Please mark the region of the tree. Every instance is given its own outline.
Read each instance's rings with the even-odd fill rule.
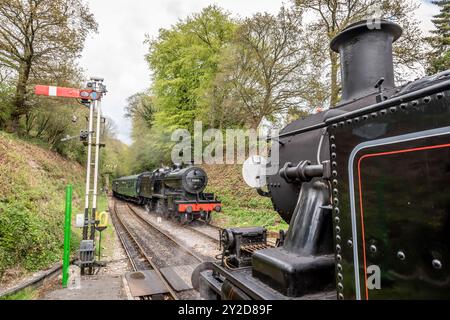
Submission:
[[[156,110],[154,103],[154,98],[148,94],[144,92],[140,92],[130,96],[127,100],[128,105],[125,109],[125,116],[132,119],[136,117],[142,119],[146,123],[148,128],[152,127]]]
[[[440,7],[440,13],[434,16],[433,23],[436,29],[432,31],[433,36],[429,37],[426,39],[432,48],[432,52],[429,53],[428,62],[428,73],[432,74],[449,69],[450,69],[450,0],[438,0],[431,2]]]
[[[264,117],[269,118],[297,107],[302,104],[303,87],[301,82],[302,70],[305,66],[305,52],[302,44],[301,13],[294,9],[287,9],[283,6],[276,16],[267,13],[261,14],[259,13],[250,18],[245,19],[239,27],[228,58],[223,59],[224,63],[222,67],[221,79],[228,91],[228,99],[232,99],[233,103],[228,103],[233,107],[232,110],[247,120],[246,124],[252,128],[257,128]]]
[[[154,120],[163,119],[162,126],[171,129],[181,128],[192,129],[194,119],[202,118],[205,114],[210,114],[210,109],[204,98],[217,72],[221,52],[231,41],[236,24],[230,19],[229,14],[215,6],[210,6],[191,16],[175,25],[170,29],[161,29],[158,38],[153,40],[149,40],[150,50],[147,59],[153,74],[153,84],[150,92],[155,97],[154,103],[161,117]]]
[[[110,178],[114,178],[131,174],[129,159],[129,147],[121,141],[117,139],[116,135],[117,127],[113,120],[107,117],[106,116],[105,126],[103,130],[102,139],[107,147],[101,149],[101,162],[100,160],[102,177],[105,185],[109,186],[111,181]]]
[[[321,65],[326,67],[321,74],[327,74],[321,81],[322,92],[328,87],[329,106],[334,106],[338,103],[340,96],[339,61],[339,56],[329,48],[330,41],[341,31],[350,24],[363,19],[388,18],[397,22],[403,27],[404,31],[403,37],[394,45],[394,59],[401,67],[396,76],[403,81],[403,75],[408,72],[420,72],[420,67],[424,59],[424,48],[421,33],[418,22],[414,17],[414,13],[418,6],[418,1],[392,0],[350,0],[346,1],[328,0],[294,0],[295,4],[306,13],[313,15],[314,20],[305,26],[307,32],[312,39],[308,39],[310,47],[310,53],[306,56],[325,62]],[[316,78],[318,74],[314,73],[310,76]]]
[[[6,82],[0,82],[0,126],[2,126],[9,120],[11,111],[13,106],[14,89],[11,85]]]
[[[29,111],[27,88],[31,78],[54,78],[59,74],[64,73],[74,65],[74,61],[82,50],[85,38],[89,32],[97,30],[97,25],[86,4],[81,0],[0,0],[0,65],[16,72],[16,89],[13,109],[9,126],[9,131],[16,132],[18,129],[20,117]]]

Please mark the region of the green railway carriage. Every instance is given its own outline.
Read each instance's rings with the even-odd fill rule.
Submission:
[[[143,174],[139,174],[139,175],[128,176],[117,179],[113,181],[113,187],[112,187],[114,196],[115,195],[119,194],[123,197],[126,197],[130,199],[138,199],[140,190],[139,191],[140,184],[139,182]]]

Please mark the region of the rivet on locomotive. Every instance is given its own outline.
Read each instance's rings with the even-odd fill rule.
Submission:
[[[270,196],[275,209],[290,226],[284,238],[276,247],[267,247],[264,231],[253,228],[225,230],[222,261],[200,265],[193,274],[192,282],[204,299],[421,299],[450,298],[450,139],[450,70],[414,81],[402,86],[394,86],[392,44],[402,35],[402,29],[394,23],[382,19],[377,26],[361,22],[350,25],[334,38],[330,47],[341,56],[342,100],[336,107],[289,124],[271,143],[278,144],[280,169],[277,174],[266,177],[268,191],[258,193]],[[248,248],[256,245],[263,247],[248,253]]]
[[[183,167],[182,165],[175,165],[172,167],[167,167],[158,169],[151,172],[145,172],[138,175],[124,177],[114,180],[112,187],[114,197],[124,200],[134,202],[140,205],[145,205],[148,211],[154,211],[166,218],[172,218],[183,224],[187,224],[195,220],[202,219],[208,224],[211,220],[212,211],[221,212],[222,208],[222,204],[213,193],[207,193],[203,192],[207,186],[208,180],[207,174],[202,168],[194,166]]]

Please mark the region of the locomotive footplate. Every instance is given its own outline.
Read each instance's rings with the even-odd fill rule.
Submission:
[[[334,290],[305,295],[301,297],[294,298],[288,297],[271,288],[252,276],[252,268],[248,267],[231,270],[223,267],[214,262],[212,270],[206,270],[200,273],[201,281],[200,289],[207,287],[216,294],[220,294],[221,299],[228,300],[287,300],[336,300],[336,293]]]

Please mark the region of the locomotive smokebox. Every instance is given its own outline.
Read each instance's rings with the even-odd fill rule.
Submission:
[[[340,54],[341,68],[342,92],[342,98],[341,105],[357,99],[377,92],[376,85],[381,83],[385,89],[395,88],[394,79],[392,45],[402,34],[402,30],[400,26],[394,23],[384,20],[365,20],[352,24],[346,28],[331,41],[331,49]]]

